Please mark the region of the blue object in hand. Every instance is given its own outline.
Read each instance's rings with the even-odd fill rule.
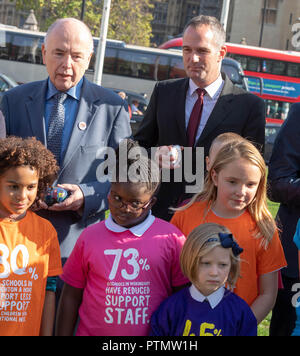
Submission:
[[[64,201],[70,194],[71,193],[62,188],[58,187],[52,187],[47,190],[46,195],[44,200],[47,205],[50,206],[56,203],[60,203]]]

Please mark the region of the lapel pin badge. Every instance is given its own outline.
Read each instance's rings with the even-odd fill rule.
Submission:
[[[82,129],[82,131],[86,130],[87,125],[86,124],[85,122],[79,122],[78,126],[81,131]]]

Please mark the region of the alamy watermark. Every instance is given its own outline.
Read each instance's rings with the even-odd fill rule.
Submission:
[[[96,172],[97,181],[104,183],[108,181],[112,183],[117,181],[120,182],[125,182],[129,181],[135,183],[142,182],[147,182],[141,172],[146,169],[141,167],[145,165],[145,156],[151,159],[146,161],[149,166],[151,174],[151,182],[157,180],[157,175],[159,155],[157,155],[157,147],[152,147],[149,151],[142,147],[134,147],[127,152],[127,140],[123,140],[119,146],[119,158],[117,163],[116,151],[110,147],[103,147],[97,151],[96,159],[102,161],[98,166]],[[197,147],[193,149],[190,147],[185,147],[182,152],[181,164],[176,168],[172,168],[171,158],[169,161],[169,167],[165,158],[164,161],[164,168],[160,169],[160,182],[185,182],[185,192],[189,194],[195,194],[202,190],[204,182],[204,147]],[[133,163],[127,165],[131,158]],[[118,173],[118,177],[116,177],[116,170]],[[115,169],[118,164],[118,170]]]
[[[300,307],[300,283],[297,283],[293,284],[291,291],[294,292],[298,292],[294,294],[291,301],[293,306],[296,308]]]

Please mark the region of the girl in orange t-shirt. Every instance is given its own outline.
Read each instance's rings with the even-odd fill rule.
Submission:
[[[15,137],[10,137],[5,139],[0,139],[0,335],[11,336],[22,336],[51,335],[53,330],[55,307],[55,276],[62,273],[59,245],[56,232],[52,224],[28,209],[41,197],[43,193],[53,182],[58,168],[54,157],[40,142],[33,138],[29,139],[23,139]]]
[[[238,281],[234,292],[245,300],[250,306],[259,324],[272,309],[276,299],[278,283],[277,271],[286,266],[286,262],[278,234],[276,224],[267,207],[266,190],[266,170],[265,163],[261,155],[254,145],[244,139],[229,142],[221,147],[214,160],[206,177],[203,191],[195,195],[189,203],[182,207],[178,208],[171,221],[175,225],[187,236],[195,227],[203,223],[214,222],[226,226],[233,234],[244,251],[241,255],[241,277]]]

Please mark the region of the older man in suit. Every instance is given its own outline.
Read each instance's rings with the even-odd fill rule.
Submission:
[[[5,118],[7,135],[14,135],[23,137],[34,136],[47,146],[57,157],[60,167],[57,184],[69,191],[70,195],[64,202],[47,207],[42,203],[38,214],[50,220],[57,230],[61,249],[61,254],[63,261],[69,256],[77,239],[84,228],[90,224],[97,222],[104,218],[104,214],[107,207],[106,200],[109,188],[109,183],[98,182],[97,169],[104,159],[103,150],[107,147],[115,148],[121,140],[131,135],[128,113],[123,101],[119,96],[111,91],[89,82],[84,76],[85,71],[88,67],[93,50],[93,39],[89,30],[85,24],[78,20],[72,18],[58,19],[48,30],[42,49],[43,59],[49,75],[48,79],[19,86],[5,93],[1,105],[1,110]],[[62,103],[58,104],[56,98],[64,96]],[[61,126],[62,133],[57,130]]]
[[[192,19],[185,27],[183,35],[183,63],[188,78],[157,82],[144,118],[135,137],[141,145],[147,148],[158,146],[158,152],[162,158],[161,163],[167,158],[172,145],[179,145],[185,147],[204,147],[204,155],[207,156],[212,140],[218,135],[225,132],[234,132],[257,143],[259,147],[263,152],[265,129],[265,110],[263,100],[233,85],[226,75],[220,73],[222,60],[226,56],[225,35],[223,27],[216,18],[202,15]],[[168,208],[180,204],[180,202],[188,197],[184,180],[180,182],[172,181],[171,175],[171,182],[163,182],[158,195],[158,200],[153,209],[154,215],[169,220],[172,216]]]

